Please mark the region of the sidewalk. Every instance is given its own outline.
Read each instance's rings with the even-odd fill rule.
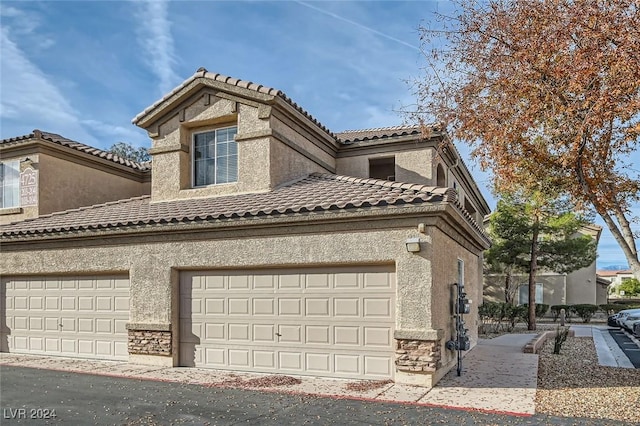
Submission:
[[[188,383],[215,387],[224,386],[257,389],[264,391],[407,403],[498,413],[521,415],[531,415],[535,413],[535,398],[537,379],[538,355],[522,353],[522,347],[535,336],[531,334],[513,334],[482,341],[464,356],[462,375],[458,377],[454,368],[431,390],[413,386],[380,382],[360,382],[353,380],[320,378],[300,376],[300,383],[293,384],[262,386],[269,383],[266,375],[180,367],[171,368],[147,366],[118,362],[0,353],[0,365],[36,368],[148,380]],[[346,385],[361,384],[358,390],[350,390]],[[250,386],[260,383],[260,387]]]

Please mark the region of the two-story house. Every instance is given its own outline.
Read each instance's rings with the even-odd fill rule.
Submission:
[[[475,321],[482,292],[482,253],[490,244],[478,223],[489,209],[456,150],[443,132],[434,128],[426,136],[417,128],[403,127],[332,133],[281,91],[201,70],[132,120],[152,138],[151,194],[59,212],[1,227],[2,351],[127,360],[151,365],[182,366],[314,376],[383,379],[432,387],[456,362],[455,353],[445,348],[455,331],[452,316],[455,283],[464,283],[473,307],[468,319],[473,343],[477,338]]]

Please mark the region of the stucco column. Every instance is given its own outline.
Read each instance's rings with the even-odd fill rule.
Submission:
[[[135,249],[130,272],[130,281],[136,284],[131,286],[130,295],[130,321],[127,326],[128,330],[128,344],[130,361],[147,364],[173,366],[178,362],[177,339],[178,319],[173,317],[177,315],[178,309],[175,305],[178,301],[178,274],[170,267],[171,263],[167,258],[170,253],[155,252],[149,247],[142,246]]]

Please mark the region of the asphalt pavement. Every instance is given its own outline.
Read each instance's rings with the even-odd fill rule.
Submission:
[[[421,406],[413,404],[363,401],[358,400],[298,395],[167,382],[151,381],[2,365],[0,369],[1,403],[1,425],[26,424],[116,425],[162,425],[177,424],[200,425],[384,425],[433,425],[437,424],[456,425],[611,425],[608,421],[578,418],[568,418],[538,415],[524,417],[485,413],[477,411]]]

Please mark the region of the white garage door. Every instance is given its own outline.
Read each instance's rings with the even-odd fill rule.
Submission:
[[[393,377],[394,346],[393,331],[395,320],[395,274],[392,267],[379,266],[352,268],[199,272],[185,272],[181,273],[180,338],[180,365],[235,370],[335,377],[380,379]]]
[[[129,319],[129,279],[125,276],[86,276],[82,277],[7,277],[2,279],[2,291],[1,295],[3,318],[0,346],[4,352],[56,355],[86,358],[124,360],[128,359],[126,323]]]

